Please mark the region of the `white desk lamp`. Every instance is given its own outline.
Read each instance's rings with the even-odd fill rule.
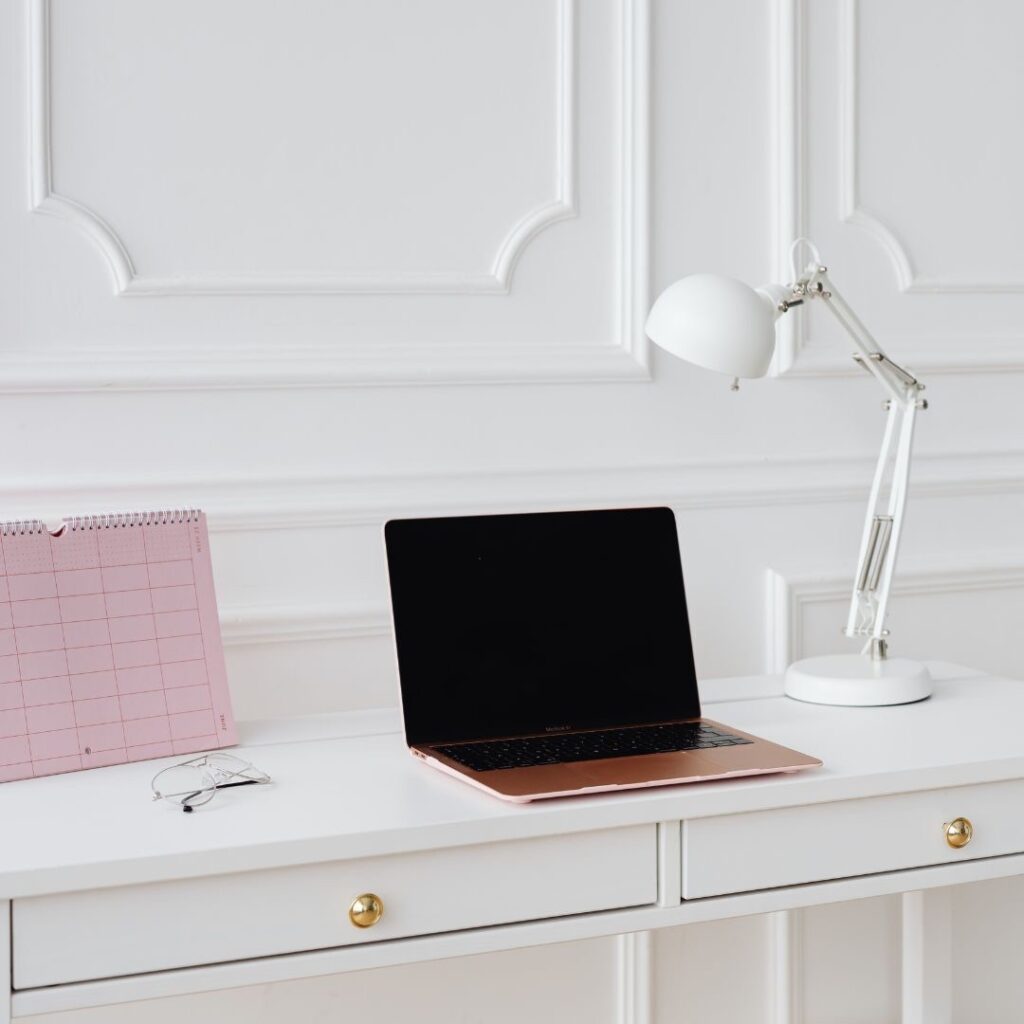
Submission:
[[[921,397],[924,387],[916,378],[888,358],[831,283],[816,248],[804,239],[797,239],[791,250],[793,283],[754,288],[733,279],[711,274],[695,274],[670,285],[656,300],[646,323],[646,333],[659,347],[688,362],[732,376],[735,391],[739,379],[765,376],[775,348],[775,322],[792,308],[811,300],[822,300],[857,346],[854,359],[875,377],[886,393],[887,423],[871,490],[845,635],[866,641],[862,653],[813,657],[795,663],[786,670],[785,689],[789,697],[821,704],[872,706],[902,704],[924,699],[931,694],[931,679],[927,667],[913,660],[887,657],[886,612],[904,516],[916,413],[928,405]],[[799,245],[806,244],[813,257],[801,274],[795,262]],[[893,463],[887,501],[882,500],[890,459]]]

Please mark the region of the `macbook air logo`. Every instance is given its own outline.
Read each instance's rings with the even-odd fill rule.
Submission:
[[[558,726],[553,726],[545,727],[545,732],[550,733],[559,733],[568,731],[573,727],[570,725],[560,725]]]

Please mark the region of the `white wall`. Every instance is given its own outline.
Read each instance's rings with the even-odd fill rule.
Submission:
[[[786,340],[783,379],[754,382],[732,395],[723,380],[648,352],[640,328],[649,297],[681,274],[706,268],[757,282],[779,276],[789,237],[812,235],[844,293],[893,354],[927,379],[931,409],[922,417],[905,552],[892,618],[894,650],[1024,675],[1018,624],[1024,605],[1024,455],[1020,385],[1024,361],[1024,208],[1019,113],[1024,76],[1016,49],[1024,14],[1017,4],[863,0],[457,0],[352,2],[25,0],[0,6],[0,269],[0,423],[5,436],[2,517],[198,504],[208,509],[234,698],[240,718],[394,703],[379,529],[384,518],[409,513],[670,502],[678,512],[700,675],[708,677],[774,670],[800,654],[842,649],[841,606],[882,418],[876,388],[853,367],[833,326],[815,309]],[[895,1021],[901,997],[883,949],[898,952],[898,914],[886,900],[813,912],[792,949],[767,922],[739,922],[656,936],[654,1020],[708,1019],[705,1002],[674,1010],[669,999],[688,978],[750,976],[727,990],[716,1020]],[[589,991],[613,945],[597,942],[555,959]],[[508,969],[534,977],[544,956],[483,960],[477,1006]],[[789,1007],[775,983],[793,967],[779,952],[796,950],[803,979]],[[558,985],[546,1007],[522,1007],[533,1019],[567,1019]],[[354,979],[301,997],[329,1007]],[[607,999],[607,1020],[643,1017]],[[420,972],[410,992],[429,991],[431,972]]]

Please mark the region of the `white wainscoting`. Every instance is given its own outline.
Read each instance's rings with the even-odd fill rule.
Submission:
[[[209,331],[212,302],[175,307],[182,323],[167,325],[164,305],[116,311],[99,302],[91,310],[105,317],[103,346],[73,344],[4,352],[4,386],[31,390],[424,383],[645,378],[646,344],[641,327],[647,304],[647,104],[649,57],[647,0],[578,7],[577,0],[539,0],[484,9],[456,0],[413,10],[396,3],[297,8],[287,17],[274,5],[184,3],[172,11],[115,0],[30,0],[24,58],[30,126],[26,155],[32,211],[59,217],[91,241],[118,297],[396,296],[307,318],[303,339],[221,302],[218,331]],[[530,248],[546,249],[537,273],[514,274]],[[486,300],[512,294],[517,314]],[[594,303],[587,280],[599,286],[609,301]],[[551,323],[553,295],[566,315]],[[102,54],[105,74],[94,74],[94,55]],[[259,38],[276,43],[273,62]]]
[[[5,442],[0,519],[196,504],[207,509],[232,689],[240,719],[396,705],[379,527],[394,515],[670,503],[679,523],[698,670],[703,678],[778,670],[800,655],[847,648],[839,633],[881,421],[877,390],[847,358],[848,345],[816,308],[788,316],[774,379],[729,392],[724,381],[649,351],[641,327],[650,297],[681,274],[711,269],[756,283],[785,276],[789,239],[803,233],[816,240],[837,284],[893,357],[924,375],[932,408],[921,418],[905,545],[892,608],[893,649],[1024,676],[1017,638],[1024,601],[1023,284],[1019,40],[1024,10],[1007,0],[885,3],[881,0],[434,0],[429,4],[245,0],[14,0],[0,6],[0,131],[0,429]],[[45,1023],[304,1018],[348,1012],[375,1019],[670,1023],[715,1019],[723,1024],[1002,1024],[1019,1010],[1020,885],[996,881],[919,899],[879,900],[545,949],[54,1016]],[[993,934],[971,930],[972,906],[982,907]],[[947,955],[953,992],[942,1013]]]
[[[1017,117],[1022,83],[1011,39],[990,29],[1016,13],[997,0],[975,8],[977,17],[963,21],[957,5],[916,0],[894,7],[879,0],[834,0],[820,5],[803,0],[775,0],[776,272],[787,271],[789,240],[804,234],[816,239],[831,267],[837,285],[858,307],[870,296],[868,323],[886,346],[898,347],[909,366],[924,374],[1019,370],[1024,366],[1024,336],[1019,327],[1024,309],[1024,264],[1012,238],[1024,221],[1024,205],[1018,185],[1024,156],[1018,140],[1001,128]],[[845,355],[850,346],[836,328],[823,318],[790,323],[776,368],[812,376],[861,373]]]
[[[296,271],[290,267],[309,262],[310,237],[298,237],[298,251],[289,257],[287,270],[261,268],[244,271],[186,271],[179,273],[146,273],[139,270],[126,245],[111,224],[126,217],[94,210],[85,203],[55,190],[52,98],[54,77],[50,0],[34,0],[31,9],[29,64],[32,131],[30,154],[33,210],[68,219],[93,240],[108,265],[116,294],[151,296],[217,294],[471,294],[509,291],[513,268],[532,237],[551,223],[576,216],[576,147],[579,128],[575,98],[576,68],[576,0],[557,0],[547,11],[535,5],[532,14],[543,20],[553,20],[553,86],[542,101],[553,100],[550,167],[553,195],[541,198],[521,215],[513,209],[507,229],[496,232],[501,239],[490,261],[481,266],[457,269],[317,270]],[[489,47],[478,36],[475,48],[445,51],[446,59],[467,58],[494,78],[507,77],[516,70],[515,54],[531,35],[541,39],[548,25],[532,26],[533,31],[511,45],[505,31],[509,24],[488,24]],[[407,17],[423,19],[406,28],[414,44],[402,49],[401,60],[423,60],[423,66],[408,65],[404,71],[424,89],[444,82],[431,74],[434,55],[417,34],[438,26],[433,12],[405,11]],[[182,28],[180,13],[155,26],[152,10],[140,16],[132,42],[133,71],[145,73],[145,63],[155,55],[141,51],[151,45],[163,53],[169,44],[164,30]],[[340,95],[360,96],[360,76],[371,76],[377,54],[363,50],[364,40],[358,37],[342,54],[336,54],[335,65],[355,64],[341,81],[333,81]],[[280,183],[292,192],[303,186],[317,196],[316,216],[329,215],[326,203],[340,192],[308,162],[299,162],[298,166],[285,168],[290,178],[298,169],[302,178]],[[405,159],[390,161],[373,160],[369,169],[350,162],[348,170],[362,180],[351,185],[353,192],[366,195],[376,188],[396,189],[408,181],[403,176],[385,186],[378,178],[394,163],[408,164],[417,153],[410,151],[394,155]],[[423,235],[437,234],[449,228],[481,230],[480,224],[463,221],[423,196],[406,207],[407,214],[434,217],[422,226]],[[105,150],[91,147],[83,154],[96,162],[86,169],[94,187],[98,177],[108,177],[112,165],[128,175],[137,169]],[[246,184],[246,158],[251,161],[255,154],[238,152],[237,148],[224,154],[232,160],[225,176],[230,176],[231,199],[238,202],[237,192]],[[165,190],[165,201],[182,203],[172,217],[188,226],[198,195]],[[362,12],[359,37],[368,31],[393,38],[389,24],[395,12],[381,11],[381,24],[371,25],[374,13]],[[406,218],[399,236],[378,242],[389,261],[410,242]],[[519,109],[522,130],[545,122],[546,109],[534,111],[525,103]],[[630,36],[623,32],[623,89],[632,88]],[[92,111],[113,121],[122,110],[102,104],[123,97],[107,92]],[[292,23],[268,18],[251,26],[258,32],[267,33],[297,27]],[[175,104],[186,100],[191,118],[204,116],[200,91],[186,98],[175,97]],[[537,142],[529,134],[505,140],[510,149],[527,150]],[[162,230],[153,235],[159,259],[159,245],[166,242],[168,214],[161,210],[157,221]],[[107,187],[108,198],[121,199],[132,194],[116,177]],[[416,97],[416,103],[435,109],[454,97],[442,95]],[[393,120],[396,110],[384,112],[363,111],[364,122]],[[202,52],[189,54],[220,64],[225,57],[216,46]],[[276,211],[260,208],[262,229],[279,232],[282,225],[265,222]],[[299,25],[297,38],[277,41],[285,46],[304,42],[309,28]],[[450,182],[449,199],[456,210],[461,199],[458,182]],[[276,265],[281,261],[283,245],[276,241],[269,254]],[[219,13],[237,25],[244,8]],[[449,154],[455,163],[467,163],[471,153]],[[474,248],[486,248],[488,229],[482,238],[472,239]],[[155,60],[149,71],[158,75],[168,70]],[[498,166],[510,162],[507,154],[492,155]],[[85,46],[86,32],[78,31],[75,46]],[[87,30],[96,23],[87,16],[78,26]],[[232,257],[245,264],[251,260],[241,251]],[[485,182],[490,190],[499,184],[492,174]],[[509,91],[521,99],[523,82]],[[472,147],[478,154],[479,140],[464,138]],[[284,128],[284,122],[273,122],[269,130]],[[201,80],[193,64],[189,78]],[[332,45],[348,41],[336,35]],[[503,132],[508,133],[508,121],[503,122]],[[306,88],[320,83],[305,81]],[[632,104],[623,105],[631,115]],[[249,9],[258,18],[262,12]],[[84,84],[99,84],[86,78]],[[139,141],[130,140],[134,150]],[[68,173],[60,168],[62,180]],[[69,188],[75,190],[73,175]],[[329,111],[317,111],[321,118]]]
[[[933,656],[964,663],[965,656],[974,658],[971,665],[1014,678],[1024,676],[1024,654],[1016,640],[1016,631],[1024,611],[1024,549],[998,557],[964,558],[927,567],[900,566],[891,594],[891,650],[917,658],[927,649]],[[766,641],[765,664],[767,672],[781,672],[794,660],[836,650],[836,636],[845,622],[851,596],[852,574],[843,573],[788,576],[771,569],[766,574]],[[978,632],[989,641],[981,646]]]

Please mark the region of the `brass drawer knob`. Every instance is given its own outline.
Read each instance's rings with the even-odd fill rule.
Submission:
[[[973,826],[969,818],[959,817],[945,824],[944,828],[946,840],[950,847],[957,849],[967,846],[973,838]]]
[[[384,910],[383,901],[376,895],[372,893],[367,893],[359,896],[353,901],[349,909],[349,917],[352,924],[360,928],[368,928],[376,924],[382,917]]]

